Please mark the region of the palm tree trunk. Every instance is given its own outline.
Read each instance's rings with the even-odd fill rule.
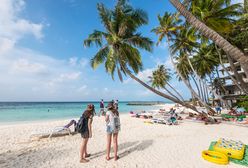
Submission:
[[[177,73],[183,81],[188,88],[194,95],[194,97],[196,97],[201,104],[205,106],[203,107],[206,107],[206,109],[212,111],[210,112],[215,112],[210,106],[203,102],[201,98],[197,94],[194,90],[189,83],[187,83],[186,79],[183,77],[177,68],[175,63],[172,57],[172,53],[170,47],[169,39],[167,35],[167,40],[166,38],[168,46],[170,55],[170,58],[173,66]]]
[[[198,79],[200,91],[200,96],[204,102],[205,102],[203,94],[201,81]]]
[[[206,109],[212,111],[210,112],[215,112],[209,105],[204,102],[194,90],[189,83],[188,84],[185,78],[184,78],[178,70],[174,62],[172,57],[171,56],[171,61],[176,71],[181,78],[184,82],[185,84],[193,94],[198,100]]]
[[[217,52],[219,56],[220,64],[221,66],[225,71],[231,79],[236,86],[242,91],[244,92],[244,91],[237,81],[237,80],[233,78],[233,77],[224,65],[223,63],[221,54],[218,49],[216,45],[215,45]],[[231,66],[231,63],[230,64]]]
[[[191,75],[191,79],[193,80],[198,92],[198,94],[201,98],[201,96],[200,90],[198,84],[193,75]]]
[[[199,113],[200,113],[196,108],[196,107],[191,105],[191,104],[183,102],[184,101],[179,101],[179,100],[175,98],[165,94],[153,88],[142,81],[134,75],[128,70],[126,69],[128,68],[123,67],[123,68],[128,75],[133,79],[139,83],[146,88],[160,96],[170,100],[181,105],[191,109],[196,112]]]
[[[205,90],[206,86],[204,85],[203,84],[202,88],[205,102],[208,104],[207,98]]]
[[[167,85],[179,96],[182,101],[184,101],[184,99],[180,93],[168,82],[167,81]]]
[[[244,12],[245,14],[248,13],[248,0],[244,0]]]
[[[245,82],[243,80],[242,76],[238,73],[236,68],[232,59],[228,54],[227,57],[230,64],[231,69],[232,69],[236,78],[240,83],[243,93],[244,93],[248,94],[248,90],[247,92],[248,88],[246,86]]]
[[[164,88],[171,96],[175,98],[179,101],[182,101],[180,99],[169,90],[165,87]]]
[[[205,91],[206,95],[207,103],[209,103],[209,96],[207,87],[205,87]]]
[[[248,78],[248,56],[245,55],[241,50],[236,47],[232,45],[225,39],[216,32],[207,26],[199,20],[182,5],[179,0],[170,0],[170,1],[177,10],[184,16],[188,23],[190,23],[192,27],[196,28],[198,30],[205,36],[210,39],[217,45],[222,49],[226,52],[225,53],[231,56],[231,58],[239,62],[245,73]]]
[[[204,84],[208,89],[213,91],[214,92],[212,88],[211,88],[206,84],[207,83],[203,81],[197,73],[194,68],[193,65],[192,65],[190,60],[188,56],[187,55],[187,59],[192,70],[200,82],[202,82],[202,84]],[[225,101],[222,99],[221,95],[219,95],[215,92],[218,98],[218,100],[219,98],[223,105],[224,103],[225,105]]]

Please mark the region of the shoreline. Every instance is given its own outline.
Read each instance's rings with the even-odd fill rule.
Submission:
[[[27,123],[32,123],[30,124],[34,123],[45,122],[50,122],[64,120],[79,119],[80,116],[72,116],[68,117],[55,118],[47,119],[49,118],[41,119],[43,118],[39,119],[31,120],[15,121],[0,121],[0,126],[9,125],[14,125],[18,124],[19,125]],[[160,108],[164,108],[168,109],[170,107],[175,105],[175,103],[166,103],[166,104],[150,105],[149,106],[149,107],[153,108],[151,109],[145,109],[147,106],[143,106],[144,108],[145,110],[143,111],[151,111],[158,110]],[[120,112],[120,114],[128,114],[129,112],[129,111],[127,112]],[[141,106],[140,106],[141,108],[143,107]],[[135,111],[134,109],[133,111]],[[98,111],[97,112],[98,114]]]

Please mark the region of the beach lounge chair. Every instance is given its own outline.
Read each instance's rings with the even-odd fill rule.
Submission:
[[[45,138],[58,137],[60,136],[73,135],[77,133],[73,131],[73,132],[70,130],[71,129],[63,126],[57,126],[52,129],[51,130],[39,131],[32,133],[30,137],[32,139],[40,139]]]

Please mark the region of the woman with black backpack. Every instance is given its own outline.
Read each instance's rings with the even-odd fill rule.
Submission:
[[[83,138],[82,143],[80,149],[80,163],[84,163],[89,162],[89,160],[85,158],[90,157],[90,154],[87,153],[87,147],[88,139],[92,137],[92,125],[93,117],[95,110],[94,106],[93,104],[89,104],[83,114],[76,126],[78,132],[81,133],[81,137]]]

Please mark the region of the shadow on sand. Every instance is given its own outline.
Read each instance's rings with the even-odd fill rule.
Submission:
[[[120,158],[124,157],[131,153],[135,151],[141,151],[147,148],[152,145],[153,141],[154,140],[142,140],[144,141],[140,141],[126,142],[121,144],[120,143],[118,147],[119,155]],[[106,154],[106,150],[105,150],[95,153],[94,152],[90,158],[91,159],[97,158],[102,156]],[[123,152],[119,152],[123,150],[124,150]],[[113,151],[113,148],[110,149]]]

